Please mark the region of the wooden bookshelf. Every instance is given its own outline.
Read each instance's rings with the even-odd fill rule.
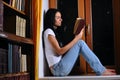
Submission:
[[[0,66],[2,66],[2,68],[0,70],[0,80],[20,80],[34,80],[34,46],[33,35],[32,18],[32,0],[0,0]]]

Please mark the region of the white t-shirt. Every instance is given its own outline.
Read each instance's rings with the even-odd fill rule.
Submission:
[[[49,28],[45,30],[44,35],[44,39],[45,49],[45,53],[49,67],[52,66],[60,61],[62,56],[58,55],[56,54],[58,53],[55,53],[54,49],[48,39],[48,35],[52,35],[55,36],[55,34],[52,29]]]

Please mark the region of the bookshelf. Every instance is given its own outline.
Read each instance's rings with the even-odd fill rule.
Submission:
[[[34,46],[33,37],[32,16],[31,12],[32,10],[32,0],[0,0],[0,68],[0,80],[34,80]]]

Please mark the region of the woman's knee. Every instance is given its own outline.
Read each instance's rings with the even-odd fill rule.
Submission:
[[[81,44],[85,44],[85,41],[83,40],[79,40],[78,43]]]

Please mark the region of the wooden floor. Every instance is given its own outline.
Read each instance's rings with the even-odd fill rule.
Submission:
[[[59,77],[45,77],[38,79],[41,80],[120,80],[120,75],[110,76],[90,76],[86,75],[88,76],[73,76]]]

